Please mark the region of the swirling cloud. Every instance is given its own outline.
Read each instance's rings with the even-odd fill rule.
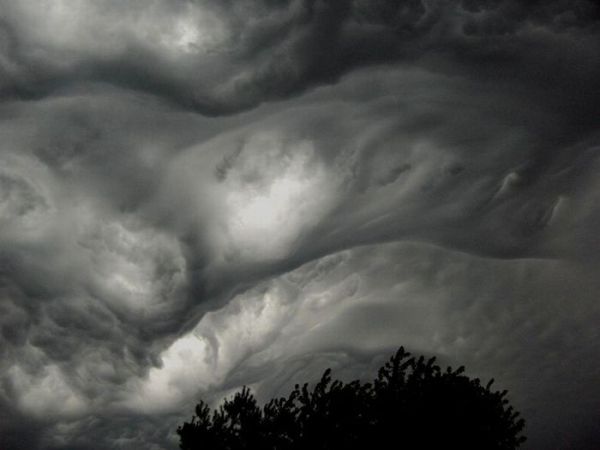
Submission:
[[[19,2],[0,1],[0,297],[0,448],[176,448],[176,424],[188,417],[198,395],[214,403],[243,384],[251,385],[262,401],[333,366],[339,376],[369,378],[385,356],[401,344],[453,364],[466,364],[474,376],[496,377],[528,420],[529,448],[546,448],[558,441],[575,448],[597,448],[598,314],[598,180],[600,85],[598,6],[587,0],[537,2],[503,1],[289,1]]]

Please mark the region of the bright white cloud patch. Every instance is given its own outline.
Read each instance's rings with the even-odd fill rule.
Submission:
[[[274,280],[274,282],[242,294],[221,310],[207,313],[191,332],[179,338],[161,354],[161,366],[151,369],[145,381],[137,380],[131,382],[131,393],[123,406],[140,411],[158,411],[171,410],[200,390],[204,391],[217,387],[224,382],[234,366],[245,357],[263,349],[276,339],[280,330],[292,317],[292,313],[299,306],[294,304],[293,293],[284,281]]]
[[[329,167],[311,140],[297,138],[282,129],[242,130],[225,134],[201,145],[190,148],[174,161],[165,183],[163,195],[176,205],[181,201],[186,202],[177,219],[183,229],[198,236],[211,252],[211,266],[219,271],[253,262],[273,262],[284,258],[297,250],[299,245],[333,208],[337,200],[343,178]]]
[[[222,257],[226,260],[266,260],[281,259],[294,249],[294,245],[303,232],[318,223],[331,206],[336,182],[319,159],[311,142],[305,141],[287,143],[280,135],[258,134],[248,140],[226,174],[221,188],[224,196],[224,207],[222,229],[216,232],[222,236],[218,241],[222,246]]]

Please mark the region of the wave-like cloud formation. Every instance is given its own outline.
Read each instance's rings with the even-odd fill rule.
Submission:
[[[405,2],[349,0],[333,2],[308,0],[232,2],[211,1],[142,2],[82,1],[47,1],[39,3],[2,1],[5,19],[2,23],[2,93],[7,98],[36,98],[87,83],[104,83],[147,92],[209,115],[220,115],[254,107],[264,101],[285,98],[315,86],[334,83],[350,70],[368,65],[418,61],[447,69],[457,60],[477,75],[501,77],[503,69],[526,80],[532,74],[512,72],[510,63],[550,58],[548,47],[569,45],[562,37],[575,33],[580,38],[590,38],[597,25],[598,7],[591,1],[520,2],[516,1],[434,1],[410,0]],[[597,50],[597,41],[589,41],[587,50],[578,45],[574,52],[593,56]],[[593,73],[579,73],[593,79]],[[564,66],[556,70],[559,77]]]
[[[175,424],[190,413],[197,394],[215,401],[242,384],[252,384],[261,399],[284,391],[295,382],[313,377],[332,364],[343,377],[367,376],[398,345],[437,356],[449,364],[466,364],[475,375],[500,379],[529,420],[530,448],[547,448],[550,442],[591,449],[598,446],[598,305],[595,300],[600,254],[596,236],[600,218],[597,177],[600,109],[599,10],[595,2],[442,1],[295,1],[59,2],[0,2],[0,136],[0,448],[175,448]]]

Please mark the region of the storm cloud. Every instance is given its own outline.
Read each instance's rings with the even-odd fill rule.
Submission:
[[[495,378],[527,420],[527,448],[597,448],[600,444],[599,281],[600,169],[600,9],[594,1],[362,1],[259,0],[245,1],[0,1],[0,447],[40,449],[177,448],[176,425],[190,416],[197,398],[214,402],[243,385],[250,385],[261,401],[285,392],[297,382],[316,378],[328,366],[341,378],[368,377],[397,346],[439,358],[445,364],[466,365],[472,376]]]

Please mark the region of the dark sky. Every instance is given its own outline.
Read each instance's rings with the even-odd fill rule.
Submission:
[[[317,378],[327,366],[343,379],[373,377],[376,369],[398,346],[436,357],[443,364],[466,365],[469,375],[495,379],[527,421],[528,449],[599,449],[600,439],[600,5],[592,0],[505,1],[501,0],[153,0],[0,0],[0,447],[4,450],[176,449],[176,425],[190,418],[199,397],[214,403],[246,383],[263,399],[286,392],[294,383]]]

